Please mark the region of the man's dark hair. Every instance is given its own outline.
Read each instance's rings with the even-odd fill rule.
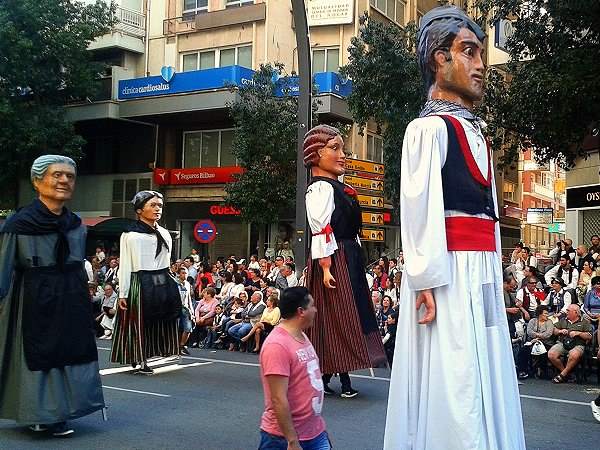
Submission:
[[[388,261],[393,262],[396,264],[397,264],[397,260],[396,258],[392,258]]]
[[[538,317],[545,311],[547,311],[547,306],[543,305],[538,305],[536,309],[536,317]]]
[[[290,262],[291,263],[285,263],[284,266],[285,266],[291,270],[293,273],[295,270],[295,264]]]
[[[503,282],[506,283],[511,283],[514,279],[515,281],[514,275],[513,277],[512,273],[505,273],[503,278]]]
[[[593,235],[592,235],[590,239],[596,238],[600,239],[600,236],[596,234],[595,234]]]
[[[184,258],[184,261],[189,261],[193,263],[194,263],[194,259],[191,257],[188,257]]]
[[[233,274],[230,272],[226,271],[224,275],[224,278],[225,282],[232,282],[233,280]]]
[[[260,270],[258,269],[251,269],[251,272],[255,274],[255,275],[260,277]]]
[[[538,273],[538,271],[536,267],[530,265],[525,267],[531,272],[532,276],[535,276],[537,279]]]
[[[515,247],[518,247],[522,249],[524,248],[524,246],[523,242],[519,242],[515,244]]]
[[[445,53],[447,61],[451,60],[450,49],[454,40],[462,28],[467,28],[471,30],[482,43],[485,38],[485,34],[480,27],[459,8],[452,5],[446,5],[432,9],[421,19],[418,40],[417,54],[418,62],[425,84],[427,92],[435,81],[436,66],[433,57],[436,51],[441,50]]]
[[[529,247],[525,246],[521,248],[523,249],[522,250],[526,251],[529,255],[531,252],[531,251]]]
[[[291,287],[283,290],[279,303],[280,314],[283,319],[289,319],[295,316],[298,308],[306,309],[306,308],[310,302],[310,292],[306,287],[299,286],[295,287]]]

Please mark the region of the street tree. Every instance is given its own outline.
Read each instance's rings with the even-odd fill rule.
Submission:
[[[295,200],[296,184],[297,115],[298,105],[297,98],[291,94],[290,87],[286,81],[284,65],[278,63],[260,66],[253,76],[252,82],[232,89],[239,94],[239,99],[230,105],[230,112],[235,125],[235,130],[232,151],[240,165],[244,170],[235,180],[225,186],[227,203],[240,210],[242,220],[257,226],[259,233],[258,250],[262,257],[264,253],[265,231],[266,225],[278,222],[284,212],[293,210]],[[280,95],[276,95],[279,89]]]
[[[0,207],[12,208],[17,204],[18,178],[23,176],[34,158],[45,153],[67,154],[76,157],[81,156],[82,138],[76,134],[72,125],[65,121],[65,104],[71,100],[93,97],[99,73],[103,66],[93,62],[88,46],[95,38],[108,32],[114,21],[113,6],[100,2],[86,6],[69,0],[1,0],[0,5],[0,125]]]
[[[565,168],[571,167],[577,158],[584,155],[581,144],[586,134],[600,123],[600,80],[597,67],[600,60],[600,2],[593,0],[564,1],[556,0],[477,0],[476,6],[482,22],[495,23],[498,19],[511,18],[514,32],[507,43],[510,60],[506,67],[491,69],[488,75],[484,112],[489,125],[489,131],[496,145],[503,145],[505,149],[505,162],[515,161],[520,151],[532,147],[540,163],[555,160]]]
[[[415,51],[417,27],[412,22],[402,29],[396,25],[379,22],[364,14],[360,19],[359,35],[352,38],[349,49],[349,63],[340,70],[342,74],[352,79],[354,88],[348,99],[349,108],[362,133],[370,119],[376,123],[383,138],[383,156],[386,167],[385,180],[386,195],[397,208],[399,203],[401,150],[405,129],[410,122],[417,117],[425,101],[425,91],[417,63]]]

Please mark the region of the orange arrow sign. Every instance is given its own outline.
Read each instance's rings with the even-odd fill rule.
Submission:
[[[366,172],[378,174],[383,175],[385,172],[385,166],[382,164],[363,160],[347,158],[346,161],[346,169],[350,170]]]
[[[382,242],[385,240],[385,230],[377,228],[361,228],[361,239],[369,241]]]
[[[362,212],[362,223],[367,225],[369,224],[373,225],[374,224],[378,224],[380,225],[384,223],[383,213],[378,213]]]
[[[361,189],[378,191],[382,192],[384,189],[384,185],[383,181],[365,178],[355,176],[351,175],[346,175],[344,178],[344,182],[349,185],[355,188]]]
[[[384,202],[383,197],[378,196],[374,196],[364,195],[358,194],[357,196],[360,206],[371,208],[380,209],[384,208]]]

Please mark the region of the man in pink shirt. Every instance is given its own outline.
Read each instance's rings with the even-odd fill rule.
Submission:
[[[262,416],[260,450],[330,450],[331,446],[321,414],[324,392],[318,357],[312,345],[303,330],[312,326],[316,312],[313,299],[306,287],[292,287],[283,291],[279,304],[282,320],[273,330],[265,341],[260,355],[261,377],[265,398],[265,410]]]

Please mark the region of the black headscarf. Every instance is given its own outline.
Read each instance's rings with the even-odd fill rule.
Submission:
[[[18,210],[15,214],[7,219],[0,231],[0,233],[9,233],[36,236],[57,233],[59,237],[55,247],[55,257],[58,265],[63,266],[70,252],[67,236],[68,232],[81,226],[81,219],[65,207],[63,207],[61,214],[57,215],[51,212],[40,199],[35,199],[31,204]]]

